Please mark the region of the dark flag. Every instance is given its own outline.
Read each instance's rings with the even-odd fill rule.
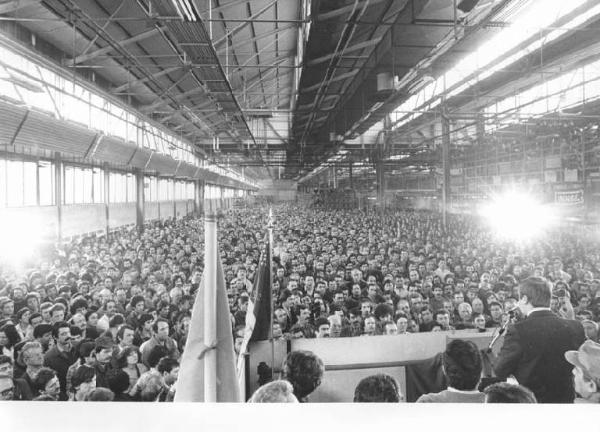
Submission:
[[[271,258],[270,247],[267,246],[266,251],[261,254],[258,269],[255,278],[252,293],[252,299],[248,309],[246,323],[246,331],[250,330],[251,334],[249,341],[266,340],[271,337],[272,325],[272,302],[271,279]]]

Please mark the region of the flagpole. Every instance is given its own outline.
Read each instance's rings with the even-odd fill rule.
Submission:
[[[215,345],[217,340],[216,316],[217,304],[216,288],[217,286],[217,256],[218,252],[217,243],[217,233],[216,210],[213,203],[209,202],[205,216],[205,250],[204,259],[205,263],[204,272],[204,345],[210,347]],[[208,349],[204,354],[204,402],[217,402],[217,351],[214,349]]]
[[[271,344],[271,366],[272,378],[274,381],[275,375],[275,351],[274,347],[273,326],[273,271],[272,267],[273,257],[273,219],[272,208],[269,209],[268,232],[268,248],[269,248],[267,256],[269,259],[269,286],[270,294],[269,298],[271,303],[269,308],[270,314],[270,324],[269,333]]]

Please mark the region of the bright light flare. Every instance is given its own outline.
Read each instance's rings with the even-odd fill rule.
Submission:
[[[539,235],[556,221],[556,215],[554,209],[550,206],[541,204],[532,197],[524,193],[516,192],[510,192],[493,198],[491,202],[481,207],[479,213],[485,220],[499,237],[515,240],[525,240],[533,238]]]
[[[0,261],[17,267],[25,265],[26,261],[37,253],[44,239],[44,225],[40,219],[31,215],[6,213],[0,215],[0,238],[2,241],[0,244]]]

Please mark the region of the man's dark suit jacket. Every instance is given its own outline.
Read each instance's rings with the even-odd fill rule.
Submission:
[[[584,330],[580,322],[560,318],[548,310],[541,310],[530,313],[526,319],[509,327],[494,370],[498,377],[504,379],[511,374],[515,376],[518,382],[533,391],[539,403],[572,403],[575,397],[572,376],[573,366],[565,360],[564,353],[569,350],[577,350],[585,339]]]

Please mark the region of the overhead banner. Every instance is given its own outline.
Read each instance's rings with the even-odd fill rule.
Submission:
[[[574,205],[583,204],[584,200],[584,193],[582,189],[577,190],[563,191],[555,191],[555,203],[565,205]]]

